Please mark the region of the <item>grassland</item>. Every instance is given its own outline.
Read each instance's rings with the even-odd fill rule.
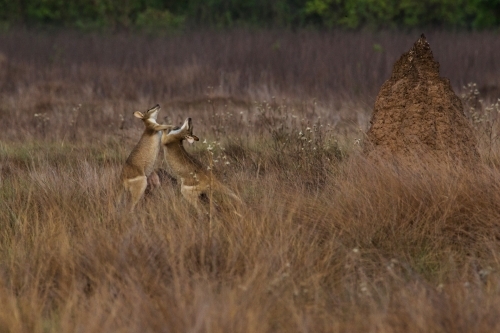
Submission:
[[[481,164],[471,172],[454,165],[444,168],[401,168],[368,162],[360,153],[376,93],[399,55],[410,47],[419,34],[380,33],[256,32],[199,32],[164,37],[13,31],[0,36],[0,332],[491,332],[500,330],[500,160],[498,134],[499,41],[495,34],[426,33],[443,75],[449,77],[456,92],[460,93],[480,144]],[[165,121],[178,123],[187,116],[193,117],[195,134],[202,140],[187,149],[205,162],[213,157],[218,175],[246,202],[239,218],[214,214],[211,224],[180,197],[178,188],[166,185],[146,198],[134,215],[114,209],[121,166],[142,131],[142,124],[131,116],[134,110],[144,110],[159,102]],[[212,157],[207,149],[210,143],[216,147]]]

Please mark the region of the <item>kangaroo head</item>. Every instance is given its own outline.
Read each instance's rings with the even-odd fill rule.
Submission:
[[[167,145],[176,142],[182,143],[185,138],[189,143],[192,143],[199,140],[199,138],[193,134],[193,128],[191,118],[186,118],[182,126],[169,129],[163,131],[162,137],[161,141],[163,145]]]
[[[151,125],[156,125],[157,123],[156,121],[160,107],[157,103],[157,105],[149,109],[143,113],[139,111],[134,112],[134,116],[137,118],[142,119],[146,126]]]

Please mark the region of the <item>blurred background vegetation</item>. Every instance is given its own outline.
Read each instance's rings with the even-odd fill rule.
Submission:
[[[500,25],[500,0],[310,0],[183,0],[0,0],[0,25],[4,30],[14,26],[24,26],[31,27],[50,26],[91,30],[140,30],[144,31],[177,30],[206,27],[223,29],[237,27],[266,28],[341,28],[354,30],[365,29],[393,29],[434,28],[470,30],[497,29]]]

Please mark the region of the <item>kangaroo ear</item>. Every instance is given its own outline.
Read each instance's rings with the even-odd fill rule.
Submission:
[[[186,118],[181,128],[184,129],[189,129],[191,126],[191,118]]]
[[[143,113],[139,111],[135,111],[137,112],[134,112],[134,116],[140,119],[143,119],[144,117]]]
[[[189,143],[191,144],[195,142],[195,141],[199,141],[199,138],[198,137],[194,135],[189,135],[191,136],[187,136],[186,138],[188,142]]]

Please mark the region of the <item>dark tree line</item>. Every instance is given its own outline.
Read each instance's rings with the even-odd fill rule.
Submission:
[[[271,1],[267,0],[0,0],[0,24],[5,28],[16,25],[27,26],[51,26],[68,27],[86,30],[105,29],[132,29],[154,31],[204,27],[219,28],[246,27],[271,28],[312,28],[377,29],[393,29],[425,27],[476,30],[497,28],[500,24],[500,0],[275,0]]]

